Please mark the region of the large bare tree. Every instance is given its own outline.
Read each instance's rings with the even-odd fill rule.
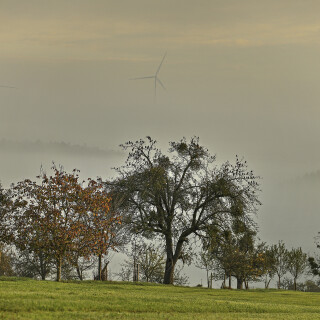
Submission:
[[[175,265],[179,259],[183,258],[184,249],[192,235],[200,236],[209,225],[221,225],[226,221],[235,217],[243,218],[256,210],[256,206],[259,202],[256,195],[258,188],[257,178],[252,172],[247,170],[246,162],[236,158],[235,164],[225,162],[219,166],[215,165],[215,156],[211,156],[206,148],[200,145],[198,137],[194,137],[189,141],[183,139],[177,142],[170,142],[170,147],[167,154],[162,153],[156,146],[156,141],[148,137],[135,142],[128,142],[122,145],[123,149],[129,150],[129,156],[124,166],[117,168],[118,177],[106,184],[112,194],[117,194],[123,197],[123,208],[127,213],[127,219],[135,233],[140,233],[148,238],[152,238],[156,235],[161,236],[165,243],[166,263],[164,278],[164,284],[172,284]]]

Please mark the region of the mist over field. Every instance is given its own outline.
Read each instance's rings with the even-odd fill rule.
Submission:
[[[319,126],[320,84],[320,24],[318,15],[320,3],[312,0],[256,1],[219,0],[181,1],[87,1],[77,0],[44,2],[40,0],[0,0],[0,85],[14,86],[18,89],[0,87],[0,180],[5,187],[24,178],[34,179],[39,172],[41,164],[48,172],[53,162],[63,165],[66,170],[79,169],[83,178],[100,176],[105,179],[114,175],[112,168],[124,164],[126,156],[118,144],[150,136],[158,141],[161,150],[168,150],[168,142],[199,135],[201,144],[207,147],[212,154],[216,154],[218,163],[228,160],[234,162],[236,154],[247,161],[250,169],[260,176],[262,205],[256,218],[259,226],[261,240],[271,244],[284,240],[288,248],[301,246],[307,252],[313,253],[316,249],[314,238],[320,230],[320,172]],[[159,72],[159,77],[167,89],[157,88],[157,96],[154,102],[154,79],[131,81],[130,78],[154,75],[166,51],[167,55]],[[191,283],[196,284],[201,278],[200,271],[189,271]]]

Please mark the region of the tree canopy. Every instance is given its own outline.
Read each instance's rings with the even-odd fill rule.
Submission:
[[[117,168],[118,177],[106,184],[112,194],[123,195],[123,207],[127,213],[127,221],[131,226],[133,232],[142,234],[146,237],[160,236],[165,241],[166,259],[164,282],[168,284],[173,283],[173,272],[177,261],[183,257],[183,251],[192,235],[201,236],[209,225],[221,226],[231,219],[249,219],[250,215],[255,212],[259,203],[257,195],[259,188],[256,175],[247,169],[247,163],[237,157],[235,163],[225,162],[219,166],[215,164],[216,157],[211,155],[207,149],[199,144],[199,138],[193,137],[189,142],[184,138],[177,142],[169,142],[169,153],[165,154],[156,147],[156,141],[149,137],[135,142],[130,141],[121,146],[125,150],[129,150],[129,156],[124,166]]]

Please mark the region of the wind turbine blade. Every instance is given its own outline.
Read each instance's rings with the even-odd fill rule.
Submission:
[[[8,88],[17,89],[17,87],[8,86],[0,85],[0,87],[4,88]]]
[[[160,69],[165,58],[167,53],[165,53],[159,66],[156,72],[156,76],[160,70]]]
[[[166,90],[165,86],[163,84],[159,78],[157,77],[156,79],[162,87],[162,88]]]
[[[138,80],[142,79],[155,78],[155,76],[148,76],[144,77],[131,78],[128,80]]]

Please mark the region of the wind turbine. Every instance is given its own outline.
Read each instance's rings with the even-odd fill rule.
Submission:
[[[142,77],[132,78],[129,80],[133,80],[150,79],[154,79],[154,98],[156,101],[157,84],[158,83],[163,87],[161,88],[166,89],[162,82],[161,81],[158,76],[158,74],[162,65],[167,53],[165,53],[155,74],[156,75],[150,76],[146,76]]]

